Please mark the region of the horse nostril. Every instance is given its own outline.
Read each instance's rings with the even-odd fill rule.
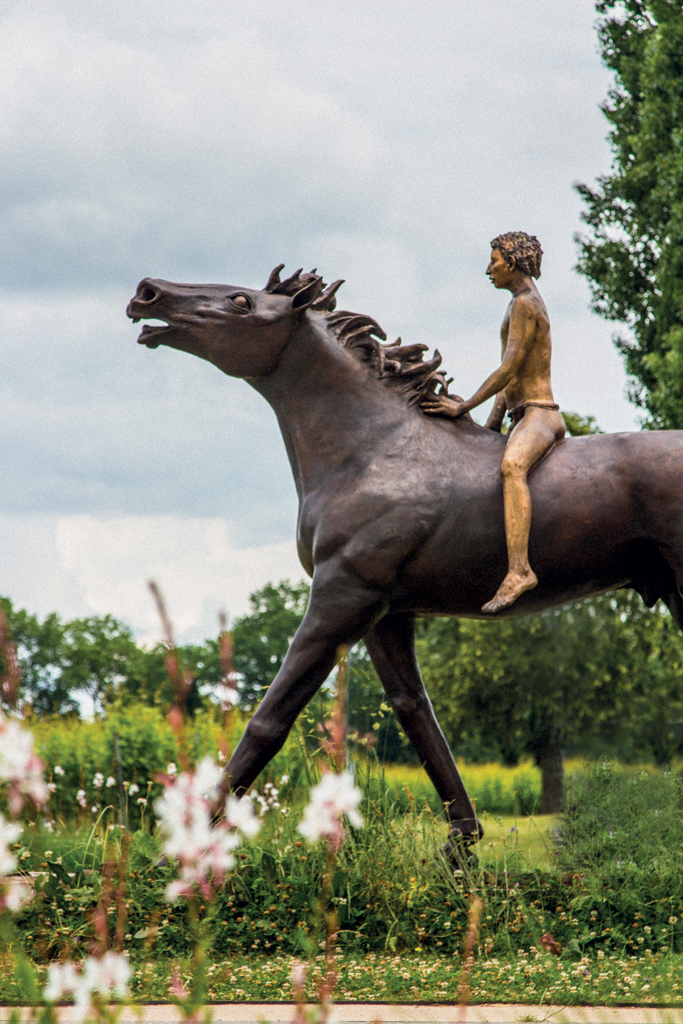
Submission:
[[[156,289],[147,284],[141,284],[138,289],[137,297],[140,302],[151,303],[157,301],[160,296],[160,292]]]

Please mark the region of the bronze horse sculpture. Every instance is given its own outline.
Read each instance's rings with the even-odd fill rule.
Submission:
[[[299,713],[330,674],[340,647],[364,641],[391,704],[446,808],[454,851],[484,835],[422,682],[414,647],[414,621],[417,616],[446,615],[485,618],[480,608],[504,577],[507,564],[499,467],[506,437],[476,424],[469,415],[453,420],[425,416],[417,403],[432,392],[448,392],[438,353],[425,362],[423,345],[381,344],[387,337],[371,317],[334,309],[339,280],[327,287],[314,271],[280,280],[281,266],[272,273],[264,290],[143,279],[127,309],[130,318],[162,320],[163,326],[145,325],[137,341],[152,349],[164,345],[199,356],[231,376],[243,378],[271,404],[277,416],[299,495],[298,548],[301,562],[312,578],[309,606],[281,667],[226,768],[225,786],[243,793],[283,744]],[[573,438],[561,441],[529,476],[534,508],[529,553],[540,583],[503,613],[507,617],[527,615],[612,589],[633,586],[649,606],[663,598],[680,628],[683,623],[683,432],[646,432]]]

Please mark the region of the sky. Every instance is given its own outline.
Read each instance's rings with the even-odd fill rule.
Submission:
[[[608,431],[639,429],[610,325],[591,312],[589,288],[574,268],[582,202],[571,187],[610,170],[607,125],[599,107],[611,84],[598,56],[593,3],[588,1],[496,0],[346,0],[327,5],[301,0],[110,0],[0,0],[0,593],[40,616],[56,610],[63,618],[112,613],[151,643],[160,633],[146,581],[155,578],[165,595],[181,641],[197,641],[216,634],[218,613],[245,614],[249,594],[270,580],[303,578],[294,547],[297,498],[273,411],[249,386],[182,352],[141,348],[124,309],[141,277],[263,287],[274,264],[317,269],[330,281],[343,276],[342,306],[373,315],[393,337],[438,347],[456,392],[468,398],[496,366],[506,298],[485,279],[490,239],[504,230],[523,230],[539,235],[545,253],[540,286],[553,324],[553,391],[563,409],[591,415]]]

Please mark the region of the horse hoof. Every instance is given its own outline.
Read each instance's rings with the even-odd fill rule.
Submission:
[[[470,872],[478,866],[478,857],[472,847],[473,843],[473,837],[452,833],[447,843],[443,846],[441,851],[452,870],[463,872]]]

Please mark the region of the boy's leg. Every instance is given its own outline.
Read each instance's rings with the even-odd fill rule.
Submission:
[[[538,579],[528,563],[528,543],[531,521],[531,502],[527,479],[527,474],[557,441],[564,437],[564,423],[559,412],[531,406],[526,409],[523,417],[511,432],[501,464],[505,517],[505,527],[508,556],[508,572],[493,599],[482,607],[482,611],[492,614],[511,605],[521,594],[537,585]]]

